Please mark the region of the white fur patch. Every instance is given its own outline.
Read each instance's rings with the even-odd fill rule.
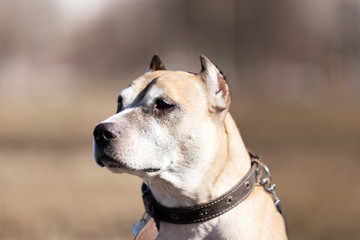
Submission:
[[[129,108],[127,109],[126,109],[120,112],[113,115],[101,122],[102,123],[107,123],[111,122],[116,123],[119,118],[124,117],[128,114],[132,112],[135,109],[133,108]]]

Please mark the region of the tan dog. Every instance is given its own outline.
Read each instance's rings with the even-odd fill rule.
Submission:
[[[225,193],[247,174],[251,166],[250,158],[235,124],[228,110],[231,102],[229,88],[222,74],[215,65],[201,55],[202,70],[200,74],[194,74],[181,71],[167,71],[156,54],[151,63],[148,72],[137,79],[119,95],[117,113],[99,124],[94,131],[94,156],[97,163],[117,173],[129,173],[141,177],[149,186],[154,197],[161,205],[168,207],[186,207],[208,202]],[[272,196],[258,185],[243,202],[231,210],[220,216],[204,222],[189,224],[176,224],[160,221],[159,239],[287,239],[284,220],[274,205]]]

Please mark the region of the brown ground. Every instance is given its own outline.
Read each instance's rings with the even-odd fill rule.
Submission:
[[[140,180],[133,176],[113,174],[96,166],[92,159],[92,130],[96,123],[115,111],[116,90],[106,90],[106,95],[94,91],[54,98],[32,98],[28,100],[11,99],[0,97],[1,120],[0,131],[0,239],[48,240],[55,239],[132,239],[131,227],[141,216],[143,209],[140,197]],[[313,105],[277,104],[248,100],[245,104],[235,100],[231,110],[240,127],[246,145],[260,154],[271,170],[288,219],[291,239],[357,239],[360,235],[360,192],[358,175],[360,168],[359,158],[360,152],[360,118],[359,105],[339,104],[330,103]]]

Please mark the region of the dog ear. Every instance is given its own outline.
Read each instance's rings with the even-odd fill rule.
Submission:
[[[205,56],[201,55],[200,57],[202,69],[200,74],[205,83],[210,96],[212,101],[212,105],[210,110],[214,111],[222,111],[226,109],[230,104],[230,94],[229,87],[226,81],[226,79],[222,72]]]
[[[155,54],[152,59],[147,70],[147,72],[152,71],[162,70],[166,70],[165,66],[162,62],[158,54]]]

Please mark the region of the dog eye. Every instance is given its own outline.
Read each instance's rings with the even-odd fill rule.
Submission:
[[[167,103],[163,100],[161,99],[156,99],[155,103],[155,107],[160,110],[163,110],[172,108],[174,105]]]
[[[119,113],[123,107],[123,100],[121,96],[119,96],[117,100],[117,109],[116,113]]]

